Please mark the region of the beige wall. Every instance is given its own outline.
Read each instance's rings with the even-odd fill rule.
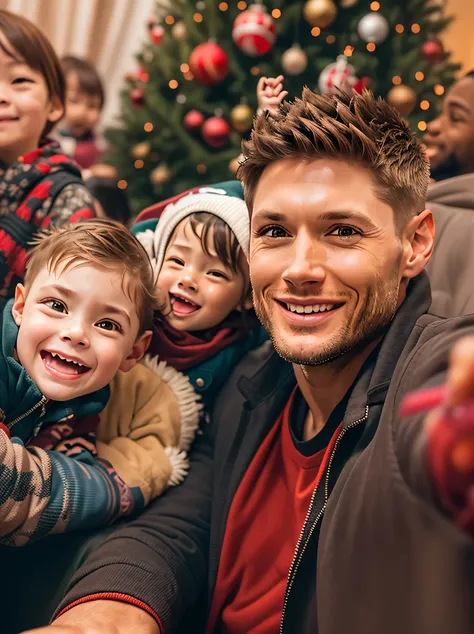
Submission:
[[[455,20],[448,28],[442,38],[443,39],[445,48],[453,53],[453,61],[457,62],[462,64],[462,71],[474,70],[474,0],[445,0],[446,14],[454,16]]]

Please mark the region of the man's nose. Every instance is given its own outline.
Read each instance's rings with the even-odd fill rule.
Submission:
[[[282,276],[285,281],[292,286],[305,286],[313,284],[321,284],[326,279],[326,270],[325,266],[326,258],[326,251],[324,246],[319,241],[308,236],[299,240],[295,240],[287,266]]]

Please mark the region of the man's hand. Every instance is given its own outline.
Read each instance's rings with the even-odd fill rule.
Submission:
[[[457,526],[474,537],[474,409],[473,405],[474,389],[474,337],[464,337],[454,347],[451,355],[446,385],[446,406],[432,411],[426,418],[428,437],[428,465],[438,498],[444,508]]]
[[[278,77],[274,78],[261,77],[257,86],[257,93],[258,107],[263,110],[276,111],[288,92],[283,90],[283,75],[279,75]]]
[[[112,600],[96,600],[81,604],[69,610],[56,620],[49,626],[22,633],[25,634],[148,634],[162,634],[160,628],[154,618],[143,610],[130,604]]]

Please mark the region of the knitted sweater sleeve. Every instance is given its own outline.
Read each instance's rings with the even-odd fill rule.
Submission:
[[[11,438],[0,428],[0,543],[12,546],[21,546],[50,534],[79,530],[90,530],[108,524],[142,506],[143,502],[140,491],[130,489],[117,474],[111,465],[97,457],[95,447],[86,435],[79,436],[73,424],[71,437],[61,442],[61,451],[45,449],[37,446],[24,446],[19,438]],[[52,437],[61,435],[59,423],[52,431]]]
[[[85,186],[80,183],[71,183],[63,188],[54,200],[48,214],[44,217],[43,227],[52,225],[56,226],[60,226],[70,222],[93,218],[96,216],[93,198]]]

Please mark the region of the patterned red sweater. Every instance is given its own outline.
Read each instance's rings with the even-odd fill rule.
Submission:
[[[6,300],[13,297],[16,284],[23,280],[29,243],[40,230],[50,225],[59,225],[95,216],[93,201],[82,180],[80,171],[76,164],[62,153],[57,143],[53,142],[19,158],[14,164],[5,167],[0,164],[0,298]]]

